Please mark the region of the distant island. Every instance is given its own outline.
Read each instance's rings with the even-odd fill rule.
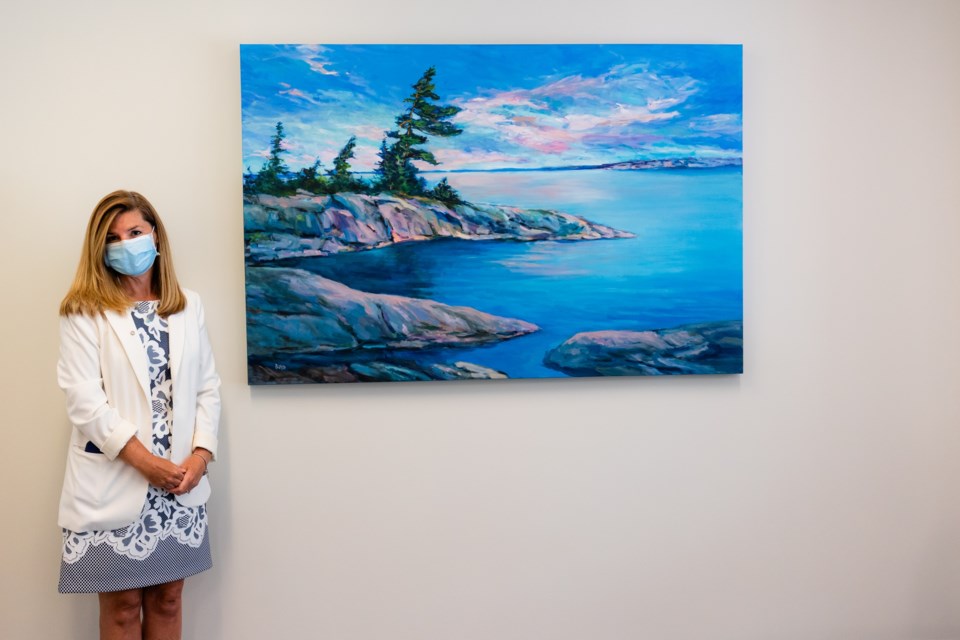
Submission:
[[[520,167],[485,169],[447,169],[421,170],[421,173],[491,173],[504,172],[567,171],[607,169],[612,170],[646,170],[669,169],[709,169],[742,166],[742,158],[737,157],[731,158],[676,157],[678,158],[664,158],[624,161],[603,164],[536,167]],[[357,172],[361,173],[373,173],[371,172]]]

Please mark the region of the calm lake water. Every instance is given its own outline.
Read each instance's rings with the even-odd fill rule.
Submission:
[[[581,171],[427,174],[431,183],[446,177],[467,201],[556,209],[635,234],[636,238],[571,242],[519,242],[444,240],[407,243],[373,251],[287,261],[282,264],[306,269],[360,290],[430,299],[532,322],[542,328],[538,333],[486,347],[394,354],[400,358],[439,361],[464,360],[503,371],[511,377],[561,377],[565,375],[542,365],[545,352],[578,332],[613,329],[658,329],[696,322],[742,319],[742,172],[739,167],[707,170]]]

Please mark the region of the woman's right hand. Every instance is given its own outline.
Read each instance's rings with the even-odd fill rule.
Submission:
[[[169,491],[178,487],[181,483],[186,472],[185,468],[161,457],[156,456],[149,452],[136,437],[132,437],[120,451],[119,457],[139,471],[148,481],[152,485],[158,488]]]
[[[169,460],[151,454],[151,460],[147,461],[143,468],[138,469],[147,479],[150,484],[158,488],[169,491],[178,487],[181,483],[186,472],[185,468],[175,464]]]

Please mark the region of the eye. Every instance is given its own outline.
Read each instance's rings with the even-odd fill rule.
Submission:
[[[119,241],[119,238],[114,234],[108,234],[106,238],[106,243],[109,244]]]
[[[130,232],[131,237],[136,237],[142,235],[143,233],[140,229],[135,229]]]

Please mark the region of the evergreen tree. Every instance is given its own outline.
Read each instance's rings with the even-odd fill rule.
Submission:
[[[388,146],[386,139],[383,139],[379,153],[380,161],[376,169],[376,173],[379,177],[378,186],[379,190],[407,194],[419,194],[426,188],[423,180],[417,177],[417,169],[410,163],[409,159],[404,158],[398,146],[399,142]]]
[[[464,203],[458,192],[448,183],[447,178],[444,178],[427,194],[432,198],[450,206],[453,206]]]
[[[300,170],[296,175],[292,187],[305,190],[315,194],[319,194],[327,192],[329,188],[329,184],[322,172],[322,164],[317,158],[313,164]]]
[[[330,189],[332,193],[358,190],[362,185],[354,177],[351,173],[349,160],[354,157],[354,151],[356,144],[356,136],[351,137],[335,158],[333,168],[326,173],[330,179]]]
[[[394,184],[398,178],[395,165],[395,159],[390,149],[387,145],[386,137],[381,142],[380,148],[378,152],[379,161],[375,169],[375,173],[377,177],[374,185],[378,190],[385,191],[390,191],[390,184]]]
[[[256,175],[248,165],[245,173],[243,175],[243,191],[244,195],[251,195],[257,192],[257,173]]]
[[[270,155],[258,174],[256,182],[257,190],[263,193],[281,195],[291,191],[290,186],[285,183],[284,176],[290,171],[280,154],[287,153],[283,146],[285,135],[282,122],[277,122],[275,134],[271,139]]]
[[[283,142],[285,138],[285,134],[282,122],[278,121],[275,128],[275,133],[271,140],[271,146],[269,159],[265,166],[266,170],[278,175],[288,172],[288,168],[280,154],[288,152],[283,147]]]
[[[459,135],[463,130],[448,121],[462,110],[455,106],[436,104],[439,100],[433,80],[437,70],[431,65],[413,87],[414,92],[403,100],[410,106],[395,119],[397,129],[386,134],[395,141],[388,147],[385,140],[381,147],[381,161],[377,171],[384,186],[390,191],[412,195],[423,195],[427,192],[424,180],[418,176],[418,170],[412,162],[418,160],[433,165],[439,164],[433,154],[422,147],[428,141],[428,136],[445,137]]]

